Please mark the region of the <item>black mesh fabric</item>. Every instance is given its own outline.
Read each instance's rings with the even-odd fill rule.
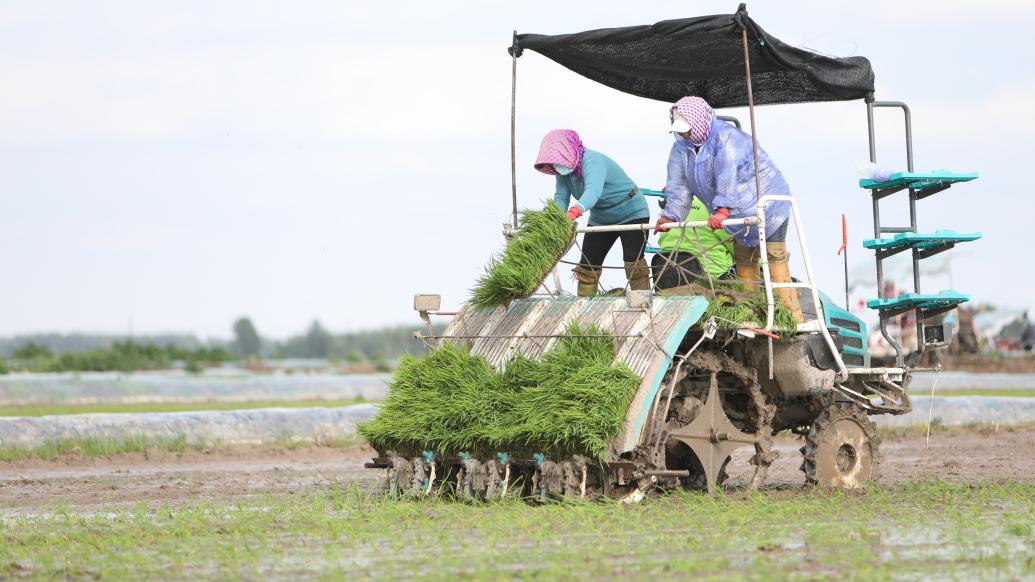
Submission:
[[[659,22],[653,25],[603,29],[560,35],[518,34],[509,50],[519,56],[524,49],[535,51],[588,78],[626,93],[671,103],[687,95],[702,97],[714,107],[746,106],[748,102],[744,67],[742,29],[747,28],[754,100],[758,105],[863,99],[873,92],[874,76],[868,59],[859,56],[843,58],[830,57],[788,45],[768,34],[751,19],[742,4],[735,14],[707,16]]]

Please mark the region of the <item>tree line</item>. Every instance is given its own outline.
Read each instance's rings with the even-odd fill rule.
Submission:
[[[0,361],[1,372],[13,369],[36,372],[105,371],[121,371],[128,372],[141,370],[171,368],[175,362],[182,362],[187,371],[199,371],[203,365],[231,361],[238,358],[234,353],[220,347],[201,347],[187,349],[172,345],[160,346],[152,343],[142,344],[129,340],[112,342],[111,347],[78,351],[69,351],[59,354],[54,353],[47,346],[30,341],[13,350],[8,361]]]
[[[92,371],[127,371],[168,368],[179,362],[188,370],[199,370],[202,366],[240,359],[269,359],[308,358],[327,359],[351,365],[367,364],[376,369],[387,371],[398,358],[407,353],[420,354],[426,350],[424,344],[412,336],[417,326],[407,325],[391,326],[380,329],[346,333],[332,333],[318,321],[313,321],[303,333],[280,340],[262,336],[249,317],[241,317],[232,324],[233,339],[226,341],[211,341],[206,344],[189,334],[129,337],[77,334],[40,334],[0,339],[0,374],[12,369],[39,372]],[[443,326],[434,327],[434,333],[441,333]]]

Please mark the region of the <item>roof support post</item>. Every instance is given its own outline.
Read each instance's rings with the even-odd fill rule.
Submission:
[[[749,51],[747,27],[742,27],[743,46],[748,99],[753,151],[754,171],[754,175],[756,187],[756,196],[761,196],[758,155],[758,145],[757,141],[752,84]]]
[[[517,59],[520,55],[520,51],[517,46],[516,29],[513,33],[513,43],[511,52],[512,56],[512,76],[511,109],[510,129],[511,131],[511,162],[512,184],[512,196],[513,228],[518,228],[518,212],[517,199],[516,176],[516,84]]]

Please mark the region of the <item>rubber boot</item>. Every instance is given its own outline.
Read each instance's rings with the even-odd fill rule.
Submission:
[[[630,290],[650,290],[650,273],[648,265],[643,257],[634,262],[625,262],[625,271],[629,284]]]
[[[786,242],[767,242],[767,257],[771,279],[775,283],[792,282],[789,270],[789,256],[786,250]],[[804,319],[799,301],[797,288],[781,288],[775,290],[779,296],[782,303],[799,323],[803,323]]]
[[[745,287],[750,290],[759,289],[761,280],[758,261],[759,257],[759,251],[758,247],[748,247],[735,243],[734,246],[734,255],[735,269],[739,280],[744,283]]]
[[[577,291],[577,295],[581,297],[591,297],[597,294],[600,275],[600,270],[589,267],[578,265],[573,270],[575,278],[578,282]]]

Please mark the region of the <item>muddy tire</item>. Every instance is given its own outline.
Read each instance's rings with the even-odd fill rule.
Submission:
[[[862,410],[852,404],[835,403],[824,410],[813,423],[807,435],[802,468],[805,473],[807,483],[830,489],[853,489],[863,486],[867,481],[876,480],[880,461],[879,442],[875,425]]]

